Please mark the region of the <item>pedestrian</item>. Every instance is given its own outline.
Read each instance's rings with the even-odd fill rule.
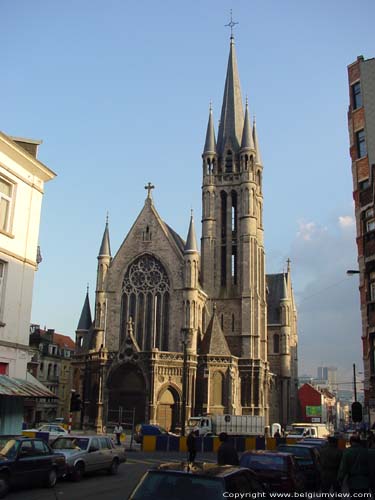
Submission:
[[[338,480],[341,485],[346,477],[347,479],[348,485],[351,496],[355,494],[368,492],[370,483],[369,474],[369,470],[368,449],[361,446],[361,442],[358,435],[353,435],[350,439],[350,447],[344,450],[338,474]]]
[[[116,437],[116,443],[117,445],[121,445],[121,436],[123,432],[123,429],[120,422],[115,426],[114,431],[114,433]]]
[[[280,434],[279,430],[275,430],[277,431],[275,432],[273,437],[276,438],[281,438],[281,434]]]
[[[191,431],[188,436],[186,441],[189,454],[189,455],[188,459],[189,463],[193,463],[195,461],[196,453],[197,453],[196,446],[196,436],[195,431]]]
[[[219,434],[219,439],[221,443],[218,449],[217,456],[217,461],[218,465],[239,465],[239,461],[237,452],[233,444],[229,441],[227,433],[223,432]]]
[[[320,451],[321,475],[321,492],[329,493],[331,490],[336,493],[340,491],[340,487],[337,478],[342,456],[342,451],[338,447],[338,441],[336,437],[329,436],[328,439],[328,445],[321,448]]]

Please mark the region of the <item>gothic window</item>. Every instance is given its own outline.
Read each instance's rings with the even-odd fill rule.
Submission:
[[[227,194],[223,190],[221,193],[221,285],[224,286],[226,285],[226,246],[227,240],[226,242],[227,232],[226,218],[227,208]]]
[[[245,168],[246,172],[248,170],[248,166],[249,160],[248,155],[245,155]]]
[[[218,371],[216,371],[213,375],[212,381],[213,387],[213,405],[216,406],[222,406],[223,404],[223,398],[224,378],[222,374]]]
[[[149,350],[154,347],[165,350],[168,350],[169,310],[169,298],[170,284],[168,276],[160,261],[151,255],[145,254],[135,260],[127,269],[124,278],[122,288],[122,305],[121,336],[122,342],[126,336],[126,324],[130,317],[132,318],[134,331],[138,344],[142,350]]]
[[[232,151],[228,149],[225,162],[225,172],[228,173],[232,173],[233,171],[233,158]]]
[[[274,354],[278,354],[280,351],[280,338],[279,334],[274,334],[273,339],[273,350]]]
[[[225,315],[221,314],[221,327],[222,331],[224,327],[224,316]]]
[[[258,170],[257,173],[257,183],[259,187],[260,191],[262,188],[262,179],[260,170]]]
[[[232,315],[232,332],[234,332],[235,328],[235,317],[233,313]]]
[[[145,231],[143,233],[143,241],[151,241],[151,232],[149,227],[147,224]]]

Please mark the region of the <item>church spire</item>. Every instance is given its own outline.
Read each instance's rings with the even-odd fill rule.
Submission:
[[[213,120],[212,106],[210,102],[209,114],[209,118],[207,128],[206,137],[203,154],[215,154],[216,152],[216,141]]]
[[[88,331],[90,328],[92,323],[92,319],[90,306],[89,297],[89,291],[87,287],[87,291],[85,301],[82,310],[78,325],[77,327],[77,331]]]
[[[254,144],[256,152],[256,162],[258,165],[262,165],[262,161],[260,151],[258,139],[255,116],[254,115],[253,124],[253,136]]]
[[[248,104],[247,97],[246,100],[246,108],[244,121],[242,137],[241,146],[241,150],[250,149],[250,150],[254,150],[254,144],[250,122]]]
[[[111,256],[110,245],[109,235],[108,220],[108,214],[107,216],[106,223],[104,232],[99,253],[99,257],[106,256]]]
[[[193,212],[191,212],[190,222],[187,239],[184,250],[185,253],[189,253],[198,252],[197,244],[196,239],[195,228],[193,216]]]
[[[225,86],[218,137],[217,149],[219,154],[222,154],[226,145],[231,145],[234,149],[238,150],[240,146],[241,136],[244,122],[244,118],[241,93],[237,64],[234,39],[231,35],[230,44],[230,48]]]

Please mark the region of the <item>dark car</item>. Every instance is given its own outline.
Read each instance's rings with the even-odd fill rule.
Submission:
[[[325,438],[305,438],[300,441],[298,441],[298,444],[301,444],[312,445],[318,449],[319,451],[319,449],[328,445],[328,440]]]
[[[66,466],[65,458],[63,454],[54,452],[47,443],[40,439],[32,439],[22,436],[0,436],[0,498],[4,497],[12,485],[17,484],[29,484],[37,482],[43,482],[47,487],[51,487],[55,486],[57,479],[65,474]]]
[[[174,434],[168,432],[167,430],[160,426],[155,424],[138,424],[135,428],[134,438],[137,443],[142,443],[143,436],[148,436],[169,435],[167,434],[175,436],[174,435]]]
[[[204,463],[187,464],[167,463],[146,472],[128,498],[132,500],[196,500],[200,499],[209,500],[223,499],[225,496],[234,498],[234,494],[247,493],[259,494],[261,498],[269,498],[268,494],[253,472],[247,469],[234,466],[221,466]]]
[[[304,474],[306,482],[306,489],[316,491],[320,488],[321,478],[320,456],[318,450],[315,445],[302,444],[296,443],[298,444],[281,444],[276,448],[279,451],[293,454],[299,466],[302,473]]]
[[[299,492],[304,491],[304,476],[301,471],[292,454],[288,453],[260,450],[256,450],[244,452],[240,460],[240,466],[248,468],[256,472],[258,479],[267,485],[270,491],[285,492]]]

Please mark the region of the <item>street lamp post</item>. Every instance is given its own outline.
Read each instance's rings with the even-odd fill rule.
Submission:
[[[187,355],[187,347],[189,342],[190,334],[190,328],[183,328],[181,332],[182,336],[183,356],[182,381],[182,396],[181,419],[181,435],[185,437],[186,406],[187,398]]]

